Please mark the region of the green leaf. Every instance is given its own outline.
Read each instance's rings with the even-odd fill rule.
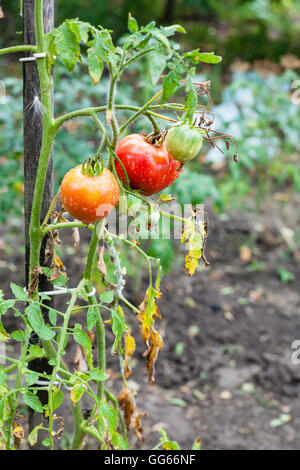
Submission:
[[[139,27],[137,22],[135,18],[133,17],[132,16],[130,12],[128,15],[128,28],[131,33],[134,33],[138,31]]]
[[[90,24],[76,20],[66,20],[68,27],[75,35],[78,43],[82,42],[87,43],[89,35]]]
[[[295,276],[294,274],[283,267],[279,267],[277,271],[279,273],[281,280],[282,284],[283,282],[284,284],[295,280]]]
[[[169,401],[170,404],[176,406],[182,407],[186,407],[187,404],[186,403],[183,399],[178,398],[174,397],[173,399],[172,397]]]
[[[34,358],[38,358],[43,356],[44,355],[43,351],[40,346],[36,345],[31,345],[29,350],[30,356],[31,354]]]
[[[17,300],[26,301],[28,300],[28,295],[26,291],[22,288],[14,283],[12,283],[11,282],[10,287],[14,295]]]
[[[117,413],[115,410],[112,406],[108,404],[106,400],[104,400],[100,403],[99,408],[99,415],[104,418],[107,424],[108,430],[110,436],[115,432],[117,427],[118,417]]]
[[[65,22],[57,28],[54,32],[54,40],[58,55],[61,57],[68,70],[71,71],[73,70],[75,66],[77,61],[80,57],[80,50],[76,35],[72,31],[69,27],[68,22]]]
[[[13,307],[15,304],[15,300],[8,300],[0,302],[0,316],[5,314],[9,308]]]
[[[33,330],[38,334],[39,331],[43,324],[43,319],[41,314],[39,302],[35,301],[31,303],[30,304],[25,310],[28,320]]]
[[[48,311],[49,319],[50,321],[53,326],[56,326],[57,320],[57,311],[53,309],[51,309]]]
[[[198,54],[198,60],[202,62],[207,63],[216,64],[222,61],[222,57],[220,56],[214,55],[214,52],[203,52]]]
[[[113,310],[112,311],[111,317],[112,323],[112,330],[115,336],[115,340],[110,353],[114,354],[116,350],[120,344],[122,339],[123,332],[127,330],[127,328],[124,317],[119,309],[115,309]]]
[[[154,29],[151,33],[154,38],[162,44],[164,45],[168,52],[170,52],[170,45],[169,41],[165,35],[159,30],[158,29]]]
[[[99,81],[102,75],[102,73],[104,69],[104,65],[102,61],[98,58],[97,52],[95,47],[91,47],[93,48],[88,49],[87,57],[87,61],[90,75],[94,82],[95,86]]]
[[[116,448],[120,450],[129,450],[129,445],[125,438],[118,433],[116,431],[111,437],[111,442],[114,448]]]
[[[45,340],[52,340],[55,336],[55,331],[52,330],[49,325],[45,325],[44,320],[42,316],[39,303],[37,301],[33,301],[25,310],[26,314],[32,328],[37,333],[39,337]]]
[[[171,70],[167,75],[162,78],[162,83],[163,91],[162,102],[165,102],[169,97],[173,95],[175,91],[180,84],[180,77],[179,73],[175,70]]]
[[[185,101],[186,113],[186,119],[187,117],[189,123],[192,123],[193,118],[196,107],[198,102],[197,93],[194,85],[190,76],[189,74],[186,81],[186,91],[187,93]]]
[[[184,34],[186,34],[186,31],[183,26],[179,25],[170,25],[172,26],[163,27],[164,34],[165,33],[168,37],[176,33],[174,32],[180,32]]]
[[[90,378],[91,380],[100,381],[105,381],[109,379],[109,375],[108,375],[102,370],[96,369],[92,369],[90,372]]]
[[[100,297],[101,302],[110,304],[114,299],[114,291],[107,291],[103,293],[102,293]]]
[[[0,367],[0,385],[3,385],[5,383],[7,376],[7,375],[3,367],[1,365]]]
[[[37,332],[40,338],[48,341],[52,340],[55,336],[55,331],[51,329],[52,328],[48,325],[43,324],[40,328],[38,332]]]
[[[38,436],[38,432],[40,428],[41,430],[42,424],[41,424],[37,426],[31,431],[31,432],[28,436],[28,441],[31,446],[34,446],[36,444]]]
[[[42,443],[43,446],[48,447],[50,446],[50,440],[51,439],[47,438],[43,440]]]
[[[55,389],[52,396],[52,401],[53,411],[57,409],[63,402],[64,396],[63,392],[59,389]]]
[[[27,391],[29,392],[25,392],[23,396],[24,402],[24,403],[35,411],[39,413],[43,413],[43,408],[42,404],[39,399],[37,395],[33,394],[34,393]]]
[[[29,386],[33,385],[34,384],[38,381],[39,377],[38,373],[34,372],[30,372],[26,377],[26,385]]]
[[[153,86],[155,86],[159,80],[161,75],[165,68],[166,67],[167,59],[164,49],[161,48],[154,51],[153,51],[147,55],[147,60],[148,76]]]
[[[96,307],[92,306],[89,306],[87,316],[87,326],[88,330],[92,330],[95,325],[96,325],[98,318],[97,312],[96,311]]]
[[[75,342],[79,343],[84,349],[87,353],[91,351],[92,347],[92,345],[89,337],[86,332],[85,332],[78,328],[75,328],[73,332],[73,337]]]

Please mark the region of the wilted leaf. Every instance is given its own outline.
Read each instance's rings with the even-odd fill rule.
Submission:
[[[139,412],[136,407],[134,399],[132,393],[128,388],[124,388],[118,395],[118,401],[120,409],[124,412],[124,418],[127,430],[129,431],[132,428],[137,438],[142,442],[145,440],[143,432],[143,427],[141,422],[141,418],[147,416],[147,415]]]
[[[192,448],[192,450],[201,450],[201,437],[198,437],[194,442]]]
[[[149,384],[153,387],[154,387],[155,380],[154,376],[155,372],[155,363],[157,359],[159,350],[162,349],[163,345],[163,341],[160,335],[156,330],[152,330],[150,334],[148,350],[144,353],[147,359],[147,368]]]
[[[156,303],[157,298],[162,297],[159,291],[152,287],[154,286],[149,286],[148,290],[147,290],[145,299],[139,307],[140,312],[137,318],[140,323],[140,327],[143,340],[147,343],[150,335],[151,327],[156,317],[161,319],[160,311]]]
[[[129,331],[127,331],[124,336],[125,349],[123,367],[124,365],[124,372],[125,378],[129,378],[131,376],[132,372],[129,366],[129,362],[132,357],[135,350],[135,338],[131,335]]]
[[[100,272],[102,274],[102,278],[104,282],[106,279],[107,274],[107,270],[106,265],[104,261],[104,254],[105,248],[103,243],[100,243],[100,245],[98,251],[97,264],[97,268]]]
[[[38,432],[40,428],[41,430],[42,424],[41,422],[41,424],[35,427],[28,436],[28,441],[31,446],[34,446],[36,444],[38,436]]]
[[[124,412],[124,418],[127,430],[129,431],[131,427],[131,422],[134,409],[135,408],[133,399],[131,391],[127,388],[123,388],[125,389],[122,389],[118,396],[118,401],[120,409]]]
[[[21,439],[24,438],[24,431],[22,427],[19,423],[19,422],[15,420],[13,423],[13,429],[12,433],[14,437],[14,446],[16,450],[18,450],[20,449]]]
[[[6,331],[4,327],[3,326],[2,322],[0,322],[0,341],[7,342],[11,337]]]
[[[86,355],[84,350],[78,343],[76,346],[76,350],[73,362],[77,365],[77,369],[79,372],[83,372],[88,370],[88,367],[86,359]]]

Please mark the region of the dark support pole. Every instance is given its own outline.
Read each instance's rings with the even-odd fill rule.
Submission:
[[[36,95],[40,97],[40,87],[37,66],[35,61],[23,62],[23,71],[24,87],[23,91],[24,107],[24,183],[25,203],[25,226],[26,248],[25,260],[26,276],[26,284],[28,284],[30,247],[29,242],[29,228],[33,196],[36,176],[42,140],[42,113],[38,111],[32,104]],[[25,44],[35,44],[34,11],[34,6],[35,0],[23,0],[23,22],[24,40]],[[41,216],[43,221],[53,197],[53,154],[50,161],[48,170],[43,202],[42,212]],[[44,0],[44,26],[45,32],[50,32],[54,27],[54,0]],[[30,369],[39,372],[51,372],[51,369],[46,359],[36,359],[29,364]],[[29,412],[29,430],[31,430],[45,419],[41,414],[37,413],[30,409]],[[42,291],[51,290],[52,285],[48,283],[46,277],[40,277],[39,290]],[[42,446],[42,441],[46,436],[44,432],[39,432],[39,439],[33,449],[38,450],[46,448]],[[48,402],[48,396],[47,391],[40,391],[38,395],[43,405]],[[41,252],[41,265],[46,265],[44,257],[47,240],[45,238]],[[38,344],[38,338],[33,334],[31,338],[31,343]],[[46,308],[42,315],[47,316]],[[28,56],[33,55],[28,52]]]

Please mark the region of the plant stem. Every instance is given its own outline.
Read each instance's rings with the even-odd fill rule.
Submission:
[[[90,245],[86,268],[85,272],[83,277],[86,282],[86,291],[91,292],[93,286],[92,283],[92,275],[94,264],[96,259],[97,249],[103,221],[101,221],[95,224]],[[106,367],[105,335],[105,329],[104,325],[99,308],[97,306],[98,303],[95,295],[90,297],[89,298],[89,303],[94,307],[98,317],[96,325],[96,333],[98,345],[98,368],[105,371]],[[104,391],[104,382],[100,381],[98,384],[97,397],[98,395],[99,400],[102,400]]]
[[[60,335],[60,338],[56,355],[56,362],[51,375],[51,379],[49,383],[48,393],[49,419],[49,432],[50,446],[51,450],[54,450],[53,437],[53,386],[56,379],[57,374],[61,364],[60,364],[62,353],[64,349],[64,344],[67,333],[68,326],[71,316],[73,308],[77,299],[78,295],[82,289],[85,285],[86,281],[82,280],[78,285],[76,289],[72,294],[69,304],[64,317],[64,320]]]
[[[106,122],[111,125],[113,133],[113,139],[111,144],[114,150],[118,139],[119,132],[118,128],[118,124],[115,113],[114,97],[115,93],[115,89],[117,81],[117,76],[112,75],[109,90],[108,101],[106,113]]]
[[[37,47],[33,45],[21,45],[17,46],[14,46],[6,48],[0,49],[0,55],[8,54],[10,53],[29,52],[27,51],[37,52]]]
[[[17,389],[19,389],[21,384],[22,378],[24,373],[23,368],[24,370],[24,365],[26,361],[26,356],[28,347],[29,339],[30,332],[33,330],[27,325],[25,332],[26,339],[23,343],[21,349],[20,359],[18,365],[18,372],[15,387]],[[11,433],[11,429],[16,412],[18,405],[18,398],[19,392],[17,391],[14,395],[14,403],[15,405],[13,409],[11,409],[10,416],[8,422],[7,428],[7,432],[6,449],[9,450],[10,448]]]
[[[42,144],[36,178],[29,231],[30,245],[30,255],[29,272],[30,283],[33,279],[33,271],[39,264],[41,245],[43,237],[40,229],[41,217],[41,211],[46,175],[53,142],[56,132],[53,126],[51,95],[51,80],[47,72],[46,57],[38,58],[37,61],[40,83],[41,97],[42,106],[45,111],[43,115],[43,131]],[[44,37],[43,14],[43,0],[36,0],[35,5],[35,27],[37,51],[44,52],[45,44]],[[38,298],[37,290],[32,297]]]
[[[119,132],[120,134],[138,117],[146,111],[149,107],[163,92],[163,90],[161,90],[153,96],[146,104],[142,107],[132,116],[120,127]]]

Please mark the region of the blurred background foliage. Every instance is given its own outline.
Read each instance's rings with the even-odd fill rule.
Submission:
[[[212,51],[224,57],[220,65],[198,67],[197,81],[212,79],[211,91],[215,104],[211,105],[205,97],[201,101],[215,114],[214,129],[231,134],[238,141],[240,164],[236,165],[232,160],[233,155],[220,145],[225,154],[206,144],[197,159],[189,163],[171,190],[181,204],[210,202],[217,213],[223,216],[230,209],[243,209],[258,214],[266,211],[267,201],[277,199],[282,206],[291,199],[292,195],[300,193],[300,105],[291,99],[294,84],[300,77],[300,2],[296,0],[223,0],[154,0],[150,2],[143,0],[112,0],[108,2],[74,0],[70,2],[56,0],[56,25],[68,17],[77,17],[113,30],[115,40],[126,34],[128,10],[142,25],[153,19],[162,24],[182,24],[189,34],[176,37],[186,49],[199,47],[201,51]],[[6,104],[0,104],[0,222],[22,215],[22,91],[21,68],[10,58],[1,61],[0,76],[6,87]],[[106,74],[95,88],[86,72],[84,63],[71,74],[67,73],[58,60],[55,69],[55,87],[56,115],[78,108],[106,102],[107,78]],[[94,152],[98,143],[97,131],[88,119],[83,118],[69,124],[59,132],[55,145],[56,190],[68,168],[81,162]],[[117,103],[141,104],[160,88],[153,90],[148,78],[149,64],[141,60],[129,70],[126,80],[119,84],[117,92]],[[16,31],[22,30],[17,1],[3,1],[2,6],[6,17],[0,21],[0,47],[16,43]],[[151,255],[160,257],[167,270],[175,256],[174,246],[167,240],[156,240],[149,243],[148,250]],[[140,118],[130,130],[150,132],[148,120]],[[127,117],[126,113],[117,113],[121,121]]]
[[[300,4],[298,0],[154,0],[112,0],[108,1],[90,0],[85,2],[81,0],[56,0],[56,24],[60,24],[65,18],[79,17],[94,24],[100,24],[113,30],[116,39],[127,31],[127,13],[130,11],[140,24],[145,24],[153,19],[159,23],[170,24],[181,23],[189,32],[185,40],[189,46],[215,50],[224,56],[224,63],[228,66],[237,56],[249,61],[267,58],[276,61],[288,50],[292,53],[298,53],[300,46]],[[17,17],[19,1],[3,0],[3,6],[6,16],[6,20],[1,26],[1,42],[14,40],[14,33],[21,30],[21,19]]]

